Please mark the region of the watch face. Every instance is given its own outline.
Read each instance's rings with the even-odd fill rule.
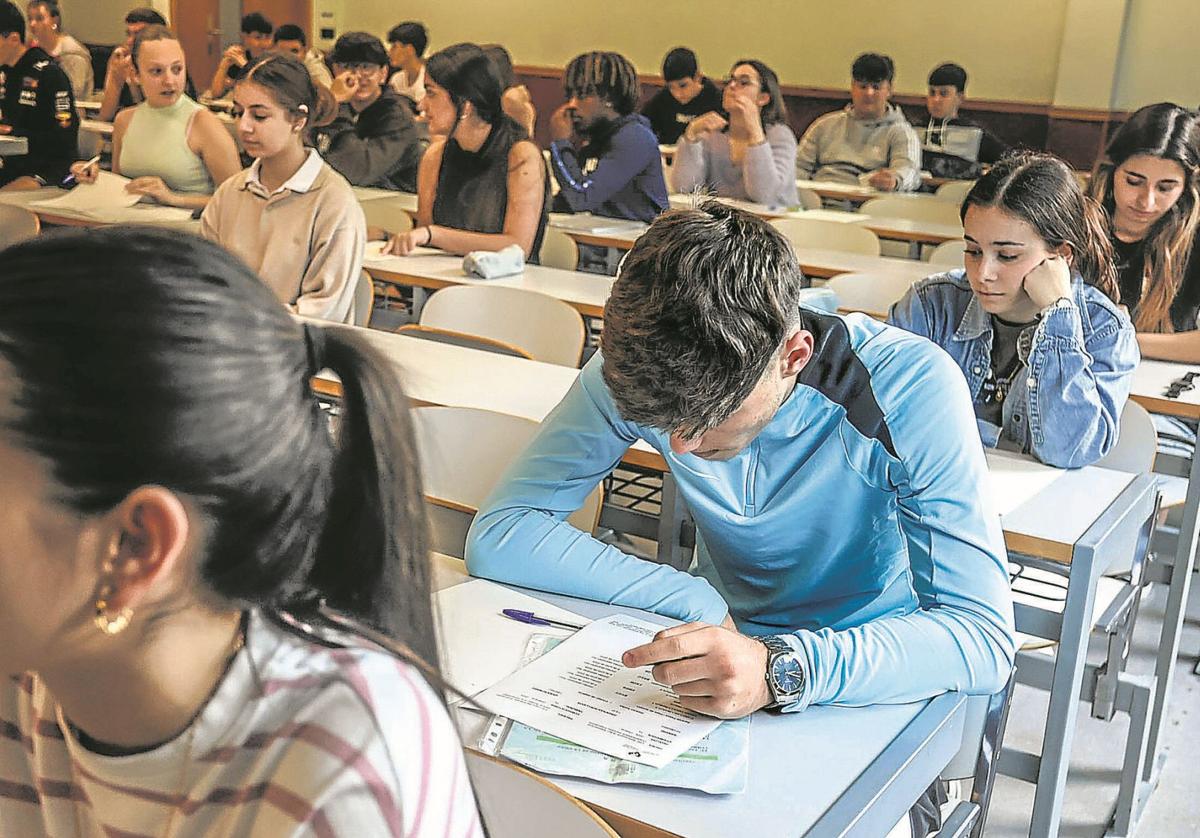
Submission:
[[[777,693],[781,695],[790,695],[799,693],[804,687],[804,674],[802,666],[795,656],[789,654],[776,657],[771,666],[771,677]]]

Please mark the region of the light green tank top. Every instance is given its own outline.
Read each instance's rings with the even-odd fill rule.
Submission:
[[[213,182],[202,159],[189,148],[187,141],[188,127],[195,112],[203,107],[184,94],[172,106],[155,108],[144,102],[136,107],[123,139],[119,164],[121,174],[126,177],[160,176],[170,189],[181,193],[210,194],[214,191]]]

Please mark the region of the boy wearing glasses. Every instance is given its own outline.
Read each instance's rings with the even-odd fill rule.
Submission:
[[[863,53],[852,64],[851,104],[841,110],[820,117],[812,124],[801,139],[797,158],[797,175],[802,178],[864,184],[883,191],[916,191],[921,185],[921,148],[919,139],[898,106],[890,104],[895,67],[889,56],[874,53]]]
[[[420,161],[428,142],[427,133],[414,120],[406,99],[385,85],[388,72],[388,54],[379,38],[364,32],[349,32],[338,38],[332,53],[334,80],[331,91],[340,104],[337,119],[316,131],[316,147],[327,162],[353,185],[415,192]]]

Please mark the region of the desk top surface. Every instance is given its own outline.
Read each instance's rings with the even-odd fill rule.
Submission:
[[[1187,364],[1144,359],[1139,364],[1134,373],[1130,397],[1152,413],[1200,420],[1200,379],[1193,389],[1183,391],[1175,398],[1168,398],[1165,391],[1172,383],[1189,373],[1194,373],[1200,378],[1200,364]]]
[[[26,137],[21,137],[4,135],[0,137],[0,156],[20,156],[28,153],[28,141]]]

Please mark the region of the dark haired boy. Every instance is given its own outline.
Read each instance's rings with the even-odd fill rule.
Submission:
[[[306,36],[302,28],[295,24],[283,24],[276,29],[272,37],[273,51],[289,54],[304,62],[314,82],[330,87],[334,81],[321,51],[308,49]]]
[[[0,0],[0,135],[26,138],[28,149],[24,155],[0,156],[0,190],[32,190],[48,184],[58,184],[66,175],[76,156],[77,136],[79,122],[70,80],[55,60],[40,47],[26,45],[25,21],[18,7],[8,0]]]
[[[271,21],[262,14],[255,12],[244,16],[241,21],[241,43],[228,47],[222,56],[206,94],[214,98],[219,98],[225,95],[240,77],[246,66],[260,55],[269,51],[272,46],[271,38],[274,27]]]
[[[423,24],[413,21],[406,21],[395,26],[387,33],[389,63],[396,70],[389,83],[392,89],[417,104],[424,96],[425,65],[424,55],[428,45],[428,32]]]
[[[875,53],[863,53],[852,64],[851,103],[841,110],[824,115],[812,123],[801,138],[797,155],[797,174],[803,178],[865,184],[883,191],[915,191],[921,187],[921,149],[919,139],[899,108],[890,103],[895,68],[890,57]]]
[[[665,87],[654,95],[641,109],[641,113],[646,116],[660,143],[675,145],[690,122],[696,117],[705,113],[721,111],[722,105],[722,95],[720,89],[709,79],[700,73],[695,53],[686,47],[678,47],[667,53],[662,66]]]
[[[427,145],[427,132],[415,122],[408,100],[386,87],[388,54],[379,38],[364,32],[350,32],[339,37],[331,54],[335,83],[329,88],[339,102],[338,116],[331,124],[317,128],[315,133],[317,149],[328,163],[354,185],[416,192],[419,163]]]
[[[1014,658],[1013,617],[1005,548],[997,517],[987,501],[985,460],[965,379],[949,356],[927,341],[859,314],[842,317],[803,307],[800,292],[806,283],[788,241],[766,221],[715,200],[696,208],[665,212],[637,241],[624,260],[606,306],[600,349],[480,510],[469,532],[465,556],[472,576],[652,611],[686,622],[623,654],[626,667],[651,666],[654,679],[672,688],[687,708],[719,718],[741,718],[767,706],[794,713],[820,704],[862,705],[916,701],[950,690],[987,695],[1004,687]],[[662,454],[700,535],[695,557],[687,571],[639,559],[572,527],[566,519],[639,438]]]
[[[556,211],[592,213],[613,218],[650,222],[669,205],[657,139],[644,116],[634,113],[641,89],[634,66],[623,56],[610,52],[583,53],[568,64],[563,78],[567,101],[550,116],[550,169],[560,188],[553,205]]]
[[[934,68],[928,79],[927,108],[928,119],[926,126],[916,125],[922,141],[924,165],[937,177],[969,179],[980,176],[981,164],[995,163],[1007,150],[1008,146],[977,123],[958,113],[966,94],[967,75],[966,70],[956,63],[944,63]]]

